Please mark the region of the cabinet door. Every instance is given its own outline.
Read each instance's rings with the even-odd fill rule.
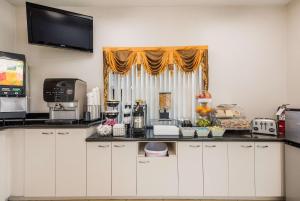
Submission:
[[[53,130],[27,129],[25,132],[25,197],[34,197],[55,196],[55,131]]]
[[[25,129],[9,129],[4,131],[9,132],[8,136],[10,141],[10,158],[12,159],[10,164],[11,178],[11,196],[24,196],[24,188],[25,168],[24,170],[25,164],[25,157],[24,153],[25,147]]]
[[[136,194],[136,163],[137,147],[137,143],[135,142],[112,142],[112,195],[115,196],[135,196]]]
[[[176,196],[178,193],[178,185],[177,164],[177,160],[176,156],[171,156],[169,157],[138,157],[137,172],[137,192],[138,196]]]
[[[276,197],[279,196],[283,196],[283,144],[276,142],[256,142],[255,145],[255,174],[256,192],[256,196],[272,196]]]
[[[202,142],[178,142],[178,164],[179,186],[179,195],[182,196],[203,196],[203,178],[202,155]]]
[[[4,131],[0,131],[0,200],[3,201],[7,201],[10,195],[10,186],[11,182],[10,177],[10,168],[11,170],[10,162],[11,158],[10,157],[9,148],[10,148],[8,136],[11,134],[9,130],[2,130]]]
[[[227,147],[227,143],[223,142],[204,142],[203,145],[203,161],[204,183],[204,196],[227,196],[228,194],[228,168]]]
[[[85,130],[79,129],[74,129],[70,130],[66,129],[56,130],[56,196],[60,197],[69,196],[86,196],[86,144],[85,140],[86,134]]]
[[[228,150],[229,172],[229,196],[255,196],[255,192],[254,171],[254,142],[229,142],[228,145]]]
[[[88,143],[87,144],[87,196],[110,196],[111,194],[111,143],[109,142],[90,142]]]
[[[300,154],[300,148],[289,145],[285,144],[285,171],[286,191],[286,201],[296,201],[300,200],[299,182],[300,180],[300,162],[299,158]]]

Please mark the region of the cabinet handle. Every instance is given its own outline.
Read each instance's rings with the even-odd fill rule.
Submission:
[[[264,146],[258,145],[257,144],[257,148],[268,148],[270,146],[266,145],[262,145]]]
[[[114,145],[114,147],[119,148],[125,147],[125,145]]]
[[[200,148],[202,146],[200,145],[189,145],[189,147],[194,148]]]
[[[251,145],[241,145],[242,148],[251,148],[253,146]]]
[[[108,148],[110,146],[108,145],[98,145],[99,148]]]
[[[140,164],[145,164],[150,163],[150,161],[139,161]]]
[[[205,147],[210,148],[215,148],[217,146],[215,145],[205,145]]]
[[[54,133],[52,132],[42,132],[41,134],[46,135],[50,135]]]
[[[58,132],[59,135],[67,135],[71,133],[68,132]]]

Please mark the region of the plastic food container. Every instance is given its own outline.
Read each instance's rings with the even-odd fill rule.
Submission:
[[[222,137],[224,135],[225,131],[225,129],[221,127],[216,127],[218,128],[214,127],[211,127],[210,130],[212,134],[213,137]]]
[[[125,129],[125,125],[123,124],[115,124],[113,127],[113,136],[125,136],[126,131]]]
[[[108,136],[112,134],[112,127],[109,125],[99,125],[97,128],[97,132],[99,136]]]
[[[150,142],[146,144],[144,150],[147,157],[162,157],[167,156],[168,151],[168,147],[166,143],[158,142]]]
[[[206,127],[198,127],[196,128],[196,132],[199,138],[200,137],[207,137],[209,135],[210,131],[210,129]]]
[[[226,119],[235,118],[244,118],[245,116],[243,109],[236,104],[222,104],[217,106],[216,107],[216,117],[219,118],[228,118]]]
[[[195,133],[195,129],[191,127],[181,127],[180,130],[183,137],[194,137]]]

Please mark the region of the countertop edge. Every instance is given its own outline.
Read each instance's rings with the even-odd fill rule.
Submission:
[[[211,142],[209,141],[216,142],[285,142],[285,139],[276,137],[264,138],[243,137],[237,137],[239,136],[233,137],[196,137],[192,138],[178,137],[171,137],[167,138],[161,137],[150,137],[152,136],[138,138],[130,137],[118,137],[114,136],[104,137],[95,137],[96,134],[94,134],[86,138],[86,142],[123,142],[121,141],[128,142],[134,142],[139,141],[143,142],[148,141],[164,141],[164,142],[168,141],[172,141],[193,142]]]
[[[2,131],[10,129],[48,129],[54,128],[61,129],[80,129],[89,128],[95,126],[96,126],[102,123],[102,121],[98,121],[87,123],[68,124],[30,124],[25,125],[27,124],[21,125],[23,124],[13,125],[8,125],[0,126],[0,131]]]
[[[285,144],[289,145],[293,147],[299,148],[300,150],[300,143],[289,140],[286,139],[285,142]]]

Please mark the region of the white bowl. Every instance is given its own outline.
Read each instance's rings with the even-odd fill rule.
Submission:
[[[219,128],[218,130],[212,129],[209,130],[212,132],[212,136],[215,137],[222,137],[224,135],[225,131],[225,129],[223,128]]]
[[[207,127],[198,127],[196,128],[196,132],[198,136],[199,137],[207,137],[209,135],[210,131]]]
[[[195,129],[190,127],[181,127],[180,130],[183,137],[194,137],[195,133]]]

